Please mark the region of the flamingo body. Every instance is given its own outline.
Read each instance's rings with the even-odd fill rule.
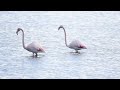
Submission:
[[[41,46],[40,43],[33,41],[35,42],[30,43],[26,48],[26,50],[27,50],[34,53],[39,53],[44,52],[44,51]]]
[[[71,42],[68,46],[70,48],[76,50],[86,49],[86,48],[79,40],[75,40]]]
[[[22,40],[23,48],[27,50],[28,51],[33,53],[33,57],[35,52],[36,55],[37,57],[37,53],[40,53],[45,52],[43,48],[41,46],[39,42],[35,42],[35,41],[31,43],[27,46],[25,46],[24,41],[24,31],[20,28],[18,28],[16,32],[17,36],[18,34],[19,33],[17,32],[22,31]]]

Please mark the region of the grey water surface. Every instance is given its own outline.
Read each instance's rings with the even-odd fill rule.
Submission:
[[[0,78],[5,79],[61,79],[101,79],[120,78],[120,11],[0,11]],[[22,34],[20,31],[19,35],[16,35],[17,28],[22,28],[25,33],[25,43],[26,45],[34,41],[39,41],[45,49],[46,53],[42,53],[36,58],[32,57],[32,53],[27,51],[23,49],[22,44]],[[58,27],[62,24],[65,28],[67,33],[67,41],[69,44],[72,40],[77,39],[81,41],[82,43],[86,45],[87,49],[85,50],[81,50],[80,54],[70,53],[75,51],[70,49],[65,46],[64,39],[64,34],[63,30],[58,31]]]

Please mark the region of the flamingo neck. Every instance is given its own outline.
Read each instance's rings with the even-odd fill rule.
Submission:
[[[64,32],[65,36],[65,45],[68,47],[67,43],[66,34],[65,28],[63,27]]]
[[[24,41],[24,31],[22,30],[21,29],[22,33],[22,40],[23,48],[26,49]]]

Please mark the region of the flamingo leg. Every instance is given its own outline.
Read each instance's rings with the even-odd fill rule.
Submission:
[[[74,50],[77,52],[74,53],[79,53],[78,50]]]
[[[39,54],[35,53],[36,55],[35,54],[36,58],[38,55]]]
[[[34,57],[34,52],[33,55]]]

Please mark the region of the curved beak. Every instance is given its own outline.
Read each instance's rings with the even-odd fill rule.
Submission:
[[[18,35],[18,31],[16,31],[17,36]]]
[[[61,27],[58,28],[58,29],[59,30]]]

